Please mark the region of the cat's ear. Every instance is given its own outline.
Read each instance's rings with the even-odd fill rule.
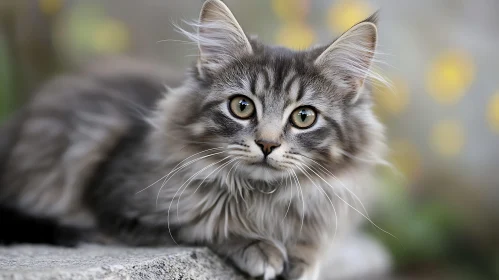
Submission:
[[[221,0],[207,0],[203,6],[200,15],[197,39],[200,53],[198,64],[199,71],[215,71],[226,63],[235,59],[239,56],[252,53],[252,47],[246,35],[230,10]]]
[[[335,83],[343,87],[347,87],[346,89],[350,94],[351,101],[355,102],[366,78],[371,75],[370,68],[373,61],[377,43],[377,12],[367,19],[357,24],[344,33],[323,51],[316,59],[314,63],[329,78],[335,81]]]

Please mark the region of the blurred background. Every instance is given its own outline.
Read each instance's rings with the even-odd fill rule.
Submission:
[[[354,24],[377,10],[381,10],[379,59],[385,61],[375,70],[392,80],[393,88],[377,85],[374,91],[377,114],[387,126],[391,151],[389,160],[396,167],[382,169],[380,187],[383,191],[383,202],[373,217],[377,224],[397,237],[396,239],[370,226],[365,228],[387,245],[396,260],[397,274],[414,279],[499,279],[499,71],[499,1],[495,0],[371,0],[225,0],[247,33],[257,34],[265,41],[298,49],[330,41]],[[197,19],[202,0],[0,0],[0,119],[4,119],[27,100],[29,94],[43,82],[56,74],[69,71],[97,56],[123,54],[163,64],[181,74],[195,58],[197,47],[184,43],[185,39],[174,31],[172,22],[182,25],[182,20]]]

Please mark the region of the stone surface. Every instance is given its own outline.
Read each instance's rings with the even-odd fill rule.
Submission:
[[[78,248],[62,248],[58,247],[21,245],[9,247],[0,247],[0,279],[38,279],[42,280],[73,279],[103,279],[107,280],[122,279],[142,279],[146,280],[165,279],[230,279],[241,280],[245,279],[220,258],[207,249],[201,248],[135,248],[105,247],[94,245],[85,245]]]

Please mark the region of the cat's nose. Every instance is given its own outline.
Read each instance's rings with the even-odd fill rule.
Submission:
[[[260,147],[265,157],[269,155],[274,149],[280,146],[280,143],[273,142],[264,140],[255,140],[256,144]]]

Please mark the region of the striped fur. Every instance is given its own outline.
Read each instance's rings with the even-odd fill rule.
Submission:
[[[366,214],[362,207],[368,207],[375,191],[371,176],[373,167],[381,162],[384,153],[383,128],[372,113],[372,102],[365,80],[369,75],[376,44],[376,28],[372,18],[358,25],[329,45],[301,51],[266,45],[246,36],[228,8],[220,0],[208,0],[203,7],[197,33],[183,32],[199,45],[201,57],[181,86],[168,90],[163,86],[164,78],[157,72],[133,71],[91,74],[59,80],[45,87],[29,104],[14,141],[9,140],[11,152],[2,163],[0,202],[16,209],[27,209],[30,214],[48,217],[64,224],[70,223],[98,232],[99,238],[132,245],[183,244],[207,245],[216,252],[228,258],[244,272],[269,279],[281,275],[288,279],[318,279],[322,255],[329,246],[351,232]],[[254,103],[256,111],[253,117],[244,120],[234,117],[228,105],[234,95],[242,95]],[[300,129],[290,123],[290,114],[301,105],[314,108],[318,118],[310,128]],[[257,139],[280,144],[267,157],[261,152]]]

